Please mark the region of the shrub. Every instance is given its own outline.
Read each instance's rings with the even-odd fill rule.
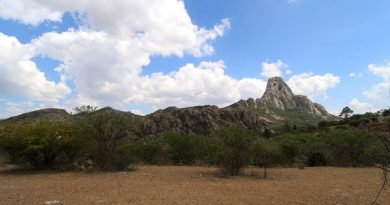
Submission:
[[[282,154],[279,144],[273,141],[269,140],[257,140],[254,144],[252,149],[253,151],[253,157],[254,165],[259,166],[263,166],[264,170],[263,174],[264,178],[267,178],[267,168],[274,164],[281,162]]]
[[[238,175],[240,172],[240,170],[249,164],[251,160],[251,145],[255,138],[256,134],[250,130],[239,127],[234,126],[221,129],[216,135],[219,141],[216,163],[221,167],[224,174],[231,175]]]
[[[80,151],[82,144],[81,140],[75,136],[75,129],[69,122],[57,123],[47,121],[43,121],[33,124],[15,124],[6,126],[1,129],[0,140],[0,148],[7,153],[11,161],[15,163],[28,163],[35,167],[42,168],[52,168],[56,165],[62,164],[71,163]]]
[[[163,142],[168,145],[167,148],[167,152],[171,161],[176,164],[192,164],[194,161],[194,152],[191,137],[187,135],[179,133],[169,133],[164,136]]]
[[[334,130],[328,133],[323,136],[326,143],[331,154],[331,160],[335,165],[342,166],[357,166],[361,165],[362,157],[367,154],[367,148],[373,144],[374,137],[368,132],[363,130],[353,129],[347,129],[345,130]]]
[[[86,117],[86,121],[82,126],[84,133],[85,137],[90,140],[90,145],[88,151],[92,158],[94,168],[100,171],[111,171],[123,169],[125,165],[131,162],[131,158],[127,156],[123,157],[120,153],[121,151],[119,145],[124,143],[128,135],[127,130],[129,126],[126,122],[128,122],[123,115],[114,112],[109,110],[106,110],[98,112],[92,113]]]

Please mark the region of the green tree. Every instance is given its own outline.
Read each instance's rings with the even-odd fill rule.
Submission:
[[[344,118],[345,119],[346,119],[352,115],[354,111],[352,110],[347,106],[345,107],[344,107],[339,115],[339,116]]]
[[[224,174],[231,175],[238,175],[240,172],[240,170],[249,164],[251,160],[251,146],[257,134],[250,130],[237,126],[233,126],[222,129],[216,135],[220,143],[219,145],[219,149],[217,153],[217,164],[221,167]]]
[[[81,148],[82,144],[81,140],[75,135],[75,130],[72,124],[68,122],[61,122],[56,123],[48,121],[41,121],[41,122],[30,124],[25,123],[11,124],[1,128],[0,133],[0,149],[7,153],[12,162],[19,163],[27,162],[35,167],[42,168],[51,168],[59,164],[69,163],[72,162],[79,152]]]
[[[267,168],[268,168],[272,165],[280,162],[282,155],[282,153],[279,144],[273,141],[269,140],[258,140],[253,146],[253,150],[254,164],[258,166],[262,166],[263,168],[263,177],[267,179]]]
[[[96,106],[87,105],[83,105],[79,107],[76,107],[72,110],[74,110],[74,114],[80,114],[91,113],[96,111],[98,107]]]
[[[81,125],[84,131],[84,135],[91,141],[91,144],[88,151],[92,157],[94,168],[101,171],[110,171],[127,168],[129,157],[119,153],[123,151],[119,145],[126,144],[124,143],[120,143],[121,141],[125,141],[128,136],[128,132],[127,131],[130,125],[128,124],[129,120],[123,115],[113,112],[109,110],[99,112],[90,114],[87,118],[83,119],[86,121]]]

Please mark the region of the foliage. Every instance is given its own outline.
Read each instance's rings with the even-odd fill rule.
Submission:
[[[122,169],[124,165],[122,165],[130,162],[127,157],[122,158],[119,153],[121,147],[118,147],[121,141],[125,139],[128,136],[127,129],[130,126],[125,122],[129,122],[125,118],[125,116],[109,111],[103,111],[98,113],[92,113],[85,119],[83,119],[87,121],[83,125],[84,134],[91,142],[89,149],[93,162],[94,168],[101,171],[111,171],[115,170]],[[127,160],[123,161],[120,160]]]
[[[194,136],[190,139],[192,139],[193,149],[195,160],[197,163],[204,164],[214,164],[215,162],[215,158],[218,148],[218,144],[215,139],[209,136]]]
[[[134,156],[135,160],[139,162],[142,162],[146,164],[161,164],[167,162],[166,157],[167,159],[166,152],[162,144],[159,140],[142,140],[135,142],[131,142],[127,147]]]
[[[267,168],[268,168],[272,165],[280,162],[282,158],[282,153],[279,144],[271,140],[268,140],[264,139],[262,140],[257,140],[254,144],[252,148],[253,152],[254,164],[258,166],[263,166],[264,170],[263,174],[264,178],[267,178]]]
[[[163,141],[165,143],[168,145],[168,154],[170,159],[176,164],[192,164],[194,161],[194,152],[191,137],[187,135],[179,133],[170,133],[166,135],[165,134]]]
[[[363,156],[367,154],[367,150],[370,145],[372,145],[374,137],[368,132],[363,130],[351,129],[347,129],[345,130],[334,130],[328,133],[323,136],[326,143],[331,154],[332,160],[336,165],[341,166],[357,166],[361,165],[361,161]]]
[[[346,107],[344,107],[339,115],[341,117],[345,118],[345,119],[352,115],[352,113],[355,111],[351,110],[347,105]]]
[[[231,126],[233,127],[228,127],[221,130],[216,134],[220,144],[217,154],[217,164],[221,167],[224,174],[231,175],[238,175],[240,172],[240,170],[249,164],[251,160],[251,145],[255,139],[256,134],[249,130],[241,127]]]
[[[87,105],[83,105],[79,107],[76,107],[72,110],[74,110],[74,114],[82,114],[91,113],[97,110],[98,107],[96,106]]]
[[[28,163],[35,167],[44,168],[51,168],[58,164],[70,163],[77,155],[83,142],[75,136],[75,128],[70,122],[57,123],[46,121],[42,121],[34,124],[18,124],[8,125],[5,127],[1,128],[0,135],[0,148],[6,152],[12,162],[19,163]]]

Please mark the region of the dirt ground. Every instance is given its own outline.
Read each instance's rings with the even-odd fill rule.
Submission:
[[[45,201],[57,200],[67,205],[110,204],[262,204],[266,205],[281,204],[346,205],[370,204],[380,187],[380,171],[372,168],[334,168],[328,167],[299,169],[295,168],[277,168],[269,170],[269,178],[264,180],[261,176],[261,170],[248,168],[243,176],[223,178],[219,176],[216,168],[206,167],[150,166],[137,166],[135,171],[129,172],[107,173],[100,173],[64,172],[60,173],[40,172],[0,172],[0,205],[7,205],[21,204],[26,205],[44,204]],[[388,188],[381,196],[378,202],[382,205],[390,205],[390,192]],[[250,176],[252,172],[260,176]]]

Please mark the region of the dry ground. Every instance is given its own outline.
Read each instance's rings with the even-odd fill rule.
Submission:
[[[104,173],[83,173],[67,172],[59,173],[37,172],[30,173],[22,172],[11,173],[7,172],[0,173],[0,205],[17,204],[41,204],[49,200],[58,200],[67,205],[108,204],[262,204],[266,205],[279,204],[311,204],[315,205],[346,204],[356,205],[363,204],[370,204],[379,187],[380,179],[380,172],[372,168],[332,168],[328,167],[316,168],[308,168],[301,170],[294,168],[277,168],[269,170],[270,178],[265,180],[259,176],[255,177],[249,175],[253,172],[261,174],[261,170],[245,170],[246,176],[224,178],[217,175],[217,169],[208,167],[146,166],[138,166],[134,172]],[[379,203],[383,205],[390,205],[390,190],[388,189],[380,196]]]

